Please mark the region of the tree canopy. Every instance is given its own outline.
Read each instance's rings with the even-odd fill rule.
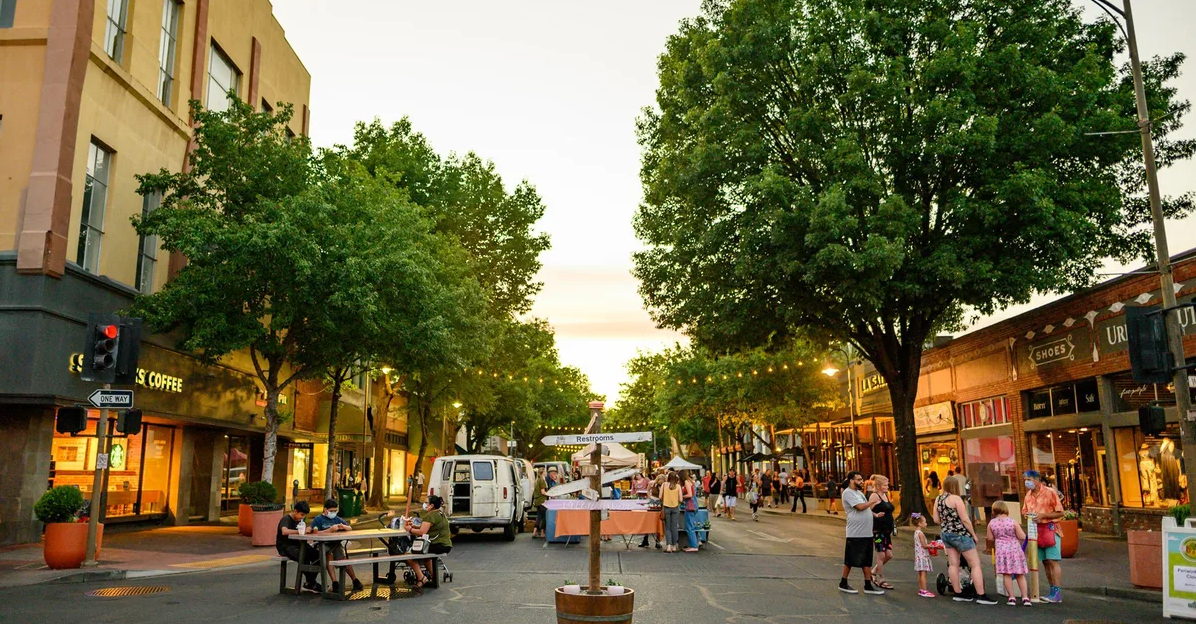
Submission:
[[[1090,135],[1137,127],[1128,72],[1114,61],[1122,46],[1110,22],[1086,23],[1068,0],[707,0],[699,17],[683,22],[658,62],[657,108],[645,110],[638,123],[645,200],[635,218],[636,233],[649,247],[634,258],[643,297],[660,326],[682,329],[700,344],[718,349],[755,346],[805,332],[856,345],[886,379],[893,401],[901,481],[918,483],[912,415],[923,343],[938,330],[956,327],[968,307],[983,313],[1028,300],[1033,293],[1071,290],[1089,284],[1103,259],[1144,256],[1151,240],[1138,141],[1134,134]],[[1148,94],[1162,166],[1192,155],[1196,142],[1170,138],[1189,108],[1171,86],[1184,56],[1177,54],[1146,63]],[[913,487],[902,491],[902,509],[919,512],[925,506]],[[1168,215],[1187,213],[1193,205],[1187,196],[1166,201]]]

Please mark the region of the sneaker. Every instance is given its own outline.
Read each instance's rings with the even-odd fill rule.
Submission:
[[[313,582],[311,583],[304,583],[303,588],[304,590],[317,593],[323,593],[323,589],[321,585],[317,582]]]
[[[649,546],[649,544],[645,542],[642,542],[636,545],[640,548],[648,548]]]
[[[925,598],[931,598],[931,599],[935,598],[935,594],[933,592],[926,590],[918,590],[918,596]]]
[[[333,581],[332,584],[332,592],[335,593],[340,593],[341,588],[339,582],[337,581]]]
[[[1007,605],[1010,606],[1017,606],[1017,599],[1014,597],[1009,597],[1007,600]]]
[[[879,595],[885,595],[885,590],[875,586],[869,582],[865,582],[864,589],[864,594]]]
[[[998,603],[997,601],[991,598],[986,594],[981,594],[976,597],[975,601],[977,604],[990,605],[994,605]]]
[[[1031,607],[1033,604],[1029,597],[1024,597],[1022,601],[1022,605],[1026,607]]]
[[[1057,587],[1052,588],[1049,594],[1046,598],[1046,602],[1051,603],[1057,604],[1063,602],[1061,594],[1061,589]]]
[[[976,598],[962,594],[953,594],[952,600],[958,602],[973,602]]]
[[[358,592],[363,591],[364,587],[362,583],[357,579],[353,579],[352,584],[352,588],[354,592]]]
[[[846,579],[842,579],[838,586],[839,591],[850,594],[859,594],[858,590],[851,588]]]

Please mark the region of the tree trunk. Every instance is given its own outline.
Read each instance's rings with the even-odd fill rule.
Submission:
[[[389,407],[395,395],[388,388],[387,396],[382,414],[375,414],[374,422],[373,441],[374,454],[373,469],[374,474],[367,506],[374,509],[380,509],[388,507],[385,501],[386,475],[384,454],[386,453],[385,441],[387,417],[389,413]]]
[[[264,411],[266,419],[266,427],[264,444],[262,472],[262,481],[272,483],[277,449],[277,435],[279,427],[278,404],[277,398],[279,390],[272,384],[266,388],[267,396],[267,404]]]
[[[921,340],[914,341],[912,337],[897,351],[898,368],[891,377],[886,375],[893,410],[897,471],[899,477],[901,510],[897,522],[904,523],[914,511],[925,515],[927,512],[922,490],[913,407],[916,400],[921,358]]]
[[[415,466],[412,476],[413,480],[412,492],[415,494],[409,500],[413,499],[417,500],[421,494],[418,484],[418,477],[422,472],[422,462],[424,459],[428,443],[428,430],[427,421],[430,416],[431,406],[431,401],[427,396],[421,393],[419,396],[419,407],[417,411],[420,426],[421,438]]]
[[[336,432],[340,399],[342,395],[342,387],[346,372],[342,369],[334,372],[333,386],[331,396],[329,426],[327,438],[328,444],[328,452],[325,470],[324,489],[324,499],[333,499],[334,466],[335,462]]]

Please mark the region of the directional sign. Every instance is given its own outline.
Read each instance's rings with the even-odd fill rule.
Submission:
[[[652,432],[624,432],[622,433],[600,433],[590,434],[545,436],[541,441],[545,446],[569,445],[582,445],[594,443],[629,442],[652,441]]]
[[[580,492],[589,487],[589,480],[583,479],[558,485],[548,490],[547,495],[550,497],[555,497],[567,495]],[[605,484],[610,483],[628,478],[639,472],[639,468],[626,468],[618,470],[603,473],[601,481]]]
[[[587,487],[581,491],[581,497],[590,500],[599,500],[600,498],[599,492],[591,488]]]
[[[95,407],[100,408],[108,408],[125,409],[133,407],[134,392],[131,390],[104,390],[100,389],[93,392],[88,398],[89,402]]]

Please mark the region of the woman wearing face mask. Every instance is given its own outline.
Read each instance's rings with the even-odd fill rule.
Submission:
[[[443,501],[439,495],[429,495],[423,506],[423,511],[414,513],[422,521],[417,527],[411,518],[407,521],[406,529],[414,538],[427,535],[430,541],[429,554],[448,554],[452,548],[451,534],[449,523],[442,510]],[[417,579],[417,583],[412,588],[417,590],[421,589],[433,574],[433,559],[413,560],[411,568]]]
[[[347,532],[352,530],[351,525],[337,515],[338,509],[338,504],[336,500],[331,498],[325,501],[323,512],[312,521],[313,533],[324,533]],[[332,561],[345,559],[347,555],[344,549],[344,542],[337,541],[328,546],[328,568],[329,578],[336,578],[331,564]],[[352,566],[347,566],[347,572],[352,580],[353,591],[361,591],[363,586],[356,576]],[[332,581],[332,593],[339,593],[341,589],[338,581]]]

